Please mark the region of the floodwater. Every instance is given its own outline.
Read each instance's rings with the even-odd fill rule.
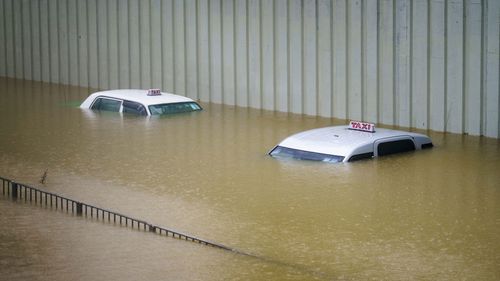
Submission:
[[[429,132],[435,144],[434,149],[345,164],[331,164],[303,161],[283,161],[266,156],[267,151],[289,134],[312,128],[340,124],[345,121],[202,103],[204,111],[160,118],[150,118],[81,110],[77,106],[92,89],[0,78],[0,176],[91,204],[232,247],[253,256],[248,256],[85,218],[0,196],[0,280],[500,280],[500,140]],[[45,170],[48,170],[45,184],[38,183]]]

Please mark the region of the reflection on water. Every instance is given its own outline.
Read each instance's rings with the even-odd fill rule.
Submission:
[[[429,150],[346,164],[330,164],[302,161],[282,161],[266,156],[267,151],[289,134],[313,128],[340,124],[344,121],[209,104],[203,104],[204,111],[164,117],[142,117],[80,110],[77,106],[92,90],[88,89],[0,78],[0,175],[36,186],[45,169],[49,169],[44,189],[224,244],[263,257],[255,259],[193,244],[78,218],[66,214],[0,197],[0,275],[7,280],[66,280],[75,279],[98,280],[122,279],[219,280],[298,280],[323,279],[434,280],[499,280],[500,274],[500,142],[494,139],[448,134],[430,133],[436,146]]]

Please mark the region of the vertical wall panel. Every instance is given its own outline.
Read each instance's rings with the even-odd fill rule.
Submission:
[[[317,51],[316,18],[316,2],[313,0],[304,0],[303,15],[303,66],[302,72],[303,86],[303,92],[305,96],[303,100],[304,106],[304,113],[310,115],[317,115],[317,102],[318,98],[317,87]]]
[[[17,15],[13,17],[13,29],[14,35],[13,33],[14,41],[14,71],[15,77],[24,78],[23,63],[23,35],[22,28],[23,30],[22,7],[22,1],[17,0],[13,2],[13,8],[15,11],[19,11]]]
[[[185,26],[185,9],[184,4],[186,3],[182,0],[174,0],[173,15],[174,39],[173,37],[174,45],[174,65],[175,79],[174,83],[175,87],[174,92],[176,94],[182,95],[186,95],[186,48],[185,41],[186,43]]]
[[[223,103],[222,94],[222,38],[221,29],[222,31],[221,22],[221,4],[220,0],[213,0],[209,2],[209,21],[210,47],[209,45],[210,53],[210,85],[211,101],[215,103]]]
[[[79,85],[84,86],[89,86],[89,81],[88,72],[89,74],[88,65],[88,36],[87,13],[87,5],[85,1],[77,1],[78,33],[78,45],[77,43],[78,51],[78,67],[79,81]],[[42,18],[43,16],[43,12],[41,12],[41,21],[43,22]],[[43,33],[41,33],[42,43],[43,43]],[[43,56],[43,44],[42,45],[42,58]],[[42,67],[44,66],[43,59],[42,61]],[[42,74],[44,73],[42,70]]]
[[[378,47],[379,53],[379,67],[378,71],[379,75],[379,102],[380,106],[379,117],[379,122],[386,124],[394,124],[394,117],[395,113],[394,104],[394,55],[393,51],[394,41],[394,9],[395,9],[393,1],[387,0],[381,0],[379,3],[379,26],[380,38]]]
[[[129,13],[129,25],[128,23],[129,31],[129,56],[130,82],[130,88],[141,88],[141,60],[140,53],[141,55],[140,47],[141,49],[140,38],[140,31],[139,26],[140,22],[139,13],[139,0],[129,0],[129,7],[128,5]]]
[[[395,124],[401,126],[410,127],[411,105],[410,107],[411,95],[411,86],[410,53],[411,37],[410,33],[411,27],[410,21],[411,17],[411,3],[404,0],[396,0],[395,5],[395,39],[394,37],[395,53],[394,59],[395,67],[394,71],[395,99],[396,106],[395,115]]]
[[[289,7],[288,8],[289,40],[289,80],[290,102],[290,111],[294,113],[303,113],[303,105],[302,60],[302,7],[300,0],[292,0],[288,2]]]
[[[194,99],[198,99],[198,91],[197,50],[197,21],[196,0],[189,0],[185,2],[186,10],[185,9],[186,42],[186,47],[185,45],[186,53],[186,96]]]
[[[99,74],[98,79],[98,88],[105,89],[109,88],[109,73],[108,68],[109,64],[108,51],[108,41],[109,33],[108,35],[107,16],[107,1],[97,1],[97,31],[98,65]]]
[[[249,100],[249,106],[256,108],[260,108],[262,104],[261,99],[262,95],[261,88],[261,75],[260,68],[261,70],[260,33],[261,26],[260,17],[260,0],[248,0],[248,78]]]
[[[275,80],[274,73],[274,19],[273,21],[274,8],[273,1],[267,0],[263,0],[261,3],[261,42],[262,60],[261,64],[262,90],[262,102],[263,100],[262,108],[269,110],[275,110],[275,105],[274,101],[275,95],[275,91],[274,84]]]
[[[29,0],[22,0],[21,5],[22,3],[22,36],[23,36],[22,40],[23,44],[22,48],[23,64],[23,78],[29,80],[33,80],[32,71],[33,62],[32,59],[32,52],[31,31],[31,23],[32,19],[31,14],[31,6]]]
[[[68,0],[67,7],[68,29],[68,35],[67,39],[68,53],[69,58],[68,63],[68,72],[69,79],[68,84],[74,85],[78,85],[79,68],[78,65],[78,27],[77,0]]]
[[[412,27],[411,68],[412,77],[411,90],[412,95],[411,106],[412,112],[411,121],[412,119],[411,127],[414,127],[422,129],[427,129],[428,125],[427,121],[428,117],[428,77],[427,73],[428,69],[428,17],[428,5],[426,1],[414,1],[412,4]]]
[[[50,76],[50,82],[56,83],[60,81],[59,70],[59,59],[60,61],[59,52],[59,38],[58,40],[59,35],[58,16],[58,1],[48,1],[48,28],[49,42]]]
[[[465,57],[464,68],[464,80],[465,110],[464,114],[465,118],[465,126],[464,131],[470,134],[477,135],[481,134],[481,100],[478,96],[478,93],[481,93],[481,41],[482,37],[481,30],[481,0],[467,0],[464,8],[466,16],[464,46]]]
[[[59,83],[65,84],[69,84],[69,64],[68,27],[68,19],[67,0],[58,0],[58,9],[57,13],[58,21],[58,33],[59,63],[58,67],[60,74]]]
[[[222,61],[223,71],[222,75],[223,79],[223,104],[235,105],[235,73],[234,44],[234,4],[233,0],[224,0],[222,3]]]
[[[317,44],[318,44],[317,63],[318,99],[318,115],[326,117],[332,117],[332,38],[332,2],[327,0],[317,2],[318,31]]]
[[[378,42],[377,1],[364,0],[363,16],[363,63],[363,116],[363,120],[376,123],[378,122],[378,118],[377,114],[379,109],[378,98],[378,70],[377,72],[378,64]]]
[[[151,84],[148,88],[162,88],[162,77],[161,70],[162,64],[161,35],[161,0],[152,0],[150,6],[150,13],[149,22],[151,30],[151,37],[150,41],[151,47],[151,59],[150,57],[151,64]]]
[[[118,33],[119,35],[118,26],[118,0],[108,0],[107,3],[108,4],[107,9],[108,13],[107,16],[108,36],[107,41],[108,39],[108,70],[109,88],[115,89],[118,88],[119,80],[119,63],[118,40]]]
[[[39,13],[40,23],[39,27],[40,33],[40,58],[41,76],[41,80],[45,82],[50,82],[50,57],[49,53],[48,22],[48,0],[41,0],[39,3]]]
[[[173,0],[162,0],[162,35],[161,33],[162,40],[162,62],[163,80],[162,89],[168,92],[174,92],[175,88],[174,56],[174,44],[173,21]]]
[[[130,47],[128,41],[129,43],[129,9],[128,0],[119,0],[118,3],[118,45],[116,50],[118,57],[119,70],[118,71],[118,87],[123,88],[130,88],[130,58],[129,51]]]
[[[5,9],[4,0],[0,0],[0,76],[7,76],[6,65],[6,46],[5,27],[5,13],[6,13]]]
[[[335,0],[333,3],[333,23],[334,27],[333,49],[334,58],[333,59],[334,63],[332,80],[334,85],[333,104],[333,117],[340,118],[347,118],[347,39],[347,5],[346,0]]]
[[[500,4],[498,0],[358,0],[236,0],[0,0],[0,76],[4,76],[102,88],[143,88],[158,87],[164,90],[206,101],[304,114],[359,119],[390,125],[499,137],[499,40]]]
[[[31,65],[32,73],[32,79],[38,81],[42,80],[41,75],[41,54],[40,49],[41,45],[40,30],[40,1],[32,0],[30,2],[31,8],[30,6],[31,16],[31,37],[32,67]],[[0,38],[1,41],[1,35]],[[1,51],[1,45],[0,48]]]
[[[235,18],[236,22],[235,31],[235,50],[236,62],[235,60],[236,68],[236,105],[245,107],[248,106],[248,50],[247,32],[248,28],[247,5],[247,0],[237,0],[235,4]]]
[[[429,28],[429,75],[429,93],[430,101],[429,112],[430,110],[429,119],[430,129],[438,131],[445,131],[445,113],[446,109],[445,104],[445,42],[446,30],[445,19],[446,21],[445,4],[443,0],[434,0],[430,2],[429,26],[433,28]]]
[[[458,133],[463,132],[463,62],[463,4],[462,0],[451,0],[447,2],[447,32],[446,39],[447,39],[446,50],[446,130],[451,132]]]
[[[331,80],[332,74],[332,33],[331,29],[332,23],[332,2],[328,0],[323,0],[318,2],[317,6],[318,16],[318,49],[317,60],[318,68],[317,72],[318,88],[318,115],[328,117],[332,117],[332,84]]]
[[[500,38],[499,39],[500,31],[500,5],[499,1],[493,0],[488,0],[484,9],[486,30],[485,31],[485,52],[484,73],[485,77],[483,89],[485,97],[484,96],[485,111],[484,124],[485,131],[481,132],[487,136],[498,138],[500,137],[500,116],[499,112],[500,108],[499,68],[500,70],[499,59],[500,52],[499,48]]]
[[[198,61],[197,65],[198,75],[198,91],[199,89],[198,98],[202,101],[206,102],[210,101],[210,71],[209,44],[209,15],[208,0],[197,0],[197,26],[197,53]]]
[[[6,64],[6,73],[7,77],[16,77],[15,72],[15,62],[14,57],[15,59],[14,50],[14,32],[13,19],[14,15],[13,0],[4,0],[4,11],[5,19],[4,18],[5,25],[5,42]],[[23,77],[18,77],[21,78]]]
[[[362,32],[361,27],[362,29],[362,6],[361,1],[348,1],[347,10],[347,27],[348,25],[347,34],[347,55],[347,73],[348,87],[347,91],[348,97],[347,96],[348,110],[348,118],[358,120],[362,120],[362,84],[363,80],[362,75],[362,53],[361,48]]]
[[[287,12],[287,0],[278,0],[273,3],[275,4],[274,9],[275,14],[274,16],[275,22],[274,20],[275,45],[274,49],[275,69],[275,100],[276,104],[275,109],[284,112],[288,111],[288,59],[287,55],[288,51],[288,35]]]
[[[87,15],[88,37],[88,54],[89,86],[95,88],[99,88],[99,63],[98,42],[97,9],[97,0],[87,0]]]
[[[151,28],[150,24],[151,22],[150,18],[151,14],[150,5],[150,1],[139,1],[139,48],[140,52],[139,56],[140,60],[140,66],[141,88],[146,89],[151,88],[152,77],[151,70],[151,44],[152,46],[151,37]]]

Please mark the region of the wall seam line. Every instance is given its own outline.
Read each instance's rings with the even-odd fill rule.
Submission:
[[[350,72],[350,63],[349,65],[350,60],[349,57],[351,52],[350,51],[350,27],[350,23],[351,15],[350,17],[351,9],[350,7],[351,3],[347,0],[346,0],[345,4],[346,4],[345,28],[345,34],[346,56],[346,64],[345,62],[346,70],[346,92],[345,97],[346,95],[345,106],[345,118],[350,120],[350,116],[349,105],[350,104],[349,97],[351,90],[350,85],[351,85],[350,81],[351,77]]]
[[[224,31],[223,27],[224,23],[224,10],[223,12],[224,1],[222,0],[218,3],[220,3],[219,8],[220,21],[220,25],[218,26],[219,30],[220,38],[220,50],[221,72],[221,103],[225,105],[225,94],[226,96],[225,89],[225,82],[224,84],[225,76],[225,65],[224,54],[225,49],[224,38]]]
[[[199,38],[199,27],[198,23],[199,5],[199,0],[195,0],[195,21],[194,25],[195,31],[195,40],[194,44],[195,54],[195,61],[196,61],[195,65],[198,66],[199,64],[199,42],[198,44]],[[196,83],[195,87],[196,93],[196,100],[200,100],[200,92],[199,88],[200,80],[200,72],[199,67],[195,67],[196,79]]]
[[[448,4],[446,1],[444,4],[444,14],[445,12],[444,19],[444,53],[444,102],[443,107],[444,105],[443,115],[444,123],[443,121],[444,126],[443,131],[447,131],[448,120],[447,115],[448,117],[447,109],[448,111],[447,101],[448,103],[448,93],[447,95],[448,87],[448,67],[447,63],[448,59],[448,41],[447,37],[448,33]]]
[[[366,0],[361,0],[360,13],[362,18],[361,23],[361,37],[360,41],[361,47],[360,49],[361,53],[361,81],[360,85],[361,91],[361,120],[365,122],[367,108],[366,107],[366,101],[367,97],[366,88],[367,81],[366,64],[367,57],[366,48],[366,23],[367,25],[366,16],[367,18],[366,11]]]
[[[187,73],[188,66],[187,61],[187,57],[189,53],[187,49],[187,30],[186,25],[187,19],[186,21],[187,16],[186,9],[186,1],[182,1],[183,17],[183,33],[184,53],[183,62],[184,60],[184,96],[189,96],[188,89],[188,71]]]
[[[25,48],[24,32],[24,21],[22,20],[19,20],[20,24],[20,33],[19,33],[21,44],[20,48],[21,58],[21,64],[20,69],[19,71],[21,75],[20,79],[25,79],[24,59],[24,52]],[[22,0],[20,0],[20,10],[21,19],[22,19],[23,12],[24,8],[24,4]],[[15,19],[14,22],[15,24]]]
[[[233,96],[234,106],[238,106],[239,96],[238,86],[236,77],[238,69],[238,64],[236,58],[236,40],[237,42],[236,32],[237,28],[236,23],[236,5],[237,5],[236,1],[233,1],[232,8],[232,35],[231,33],[232,39],[232,44],[231,48],[232,50],[233,70],[232,77],[230,77],[233,85]]]
[[[2,59],[2,60],[4,63],[4,71],[0,74],[3,76],[7,76],[7,69],[6,58],[7,60],[6,51],[6,44],[7,40],[6,40],[5,21],[5,2],[2,0],[0,0],[0,2],[2,14],[1,20],[3,25],[2,26],[2,34],[3,36],[2,41],[5,42],[4,48],[3,50],[3,54],[0,54],[0,56],[4,57]]]
[[[210,1],[208,1],[207,4],[207,10],[208,30],[208,72],[209,92],[208,98],[209,102],[211,102],[213,97],[213,93],[212,89],[213,85],[212,80],[212,63],[213,65],[212,58],[211,54],[212,52],[212,46],[211,48],[212,40],[212,34],[211,30],[212,26],[211,19],[211,10]]]
[[[376,77],[377,83],[377,102],[376,100],[377,106],[377,114],[376,112],[377,118],[376,123],[380,123],[381,118],[380,109],[380,99],[381,99],[380,95],[381,89],[380,91],[381,84],[380,77],[379,72],[380,74],[381,68],[380,59],[381,55],[380,36],[380,26],[381,28],[380,19],[381,21],[380,12],[381,11],[380,4],[381,6],[380,0],[377,0],[377,44],[376,42],[377,50],[377,67],[376,65],[377,71],[377,79]]]
[[[431,68],[431,60],[430,62],[432,48],[431,47],[431,38],[430,34],[431,32],[430,28],[431,24],[431,7],[430,0],[428,0],[427,3],[427,24],[426,28],[427,34],[426,33],[427,39],[427,59],[426,57],[427,63],[426,67],[427,69],[426,74],[427,78],[426,93],[426,108],[427,106],[426,115],[426,130],[430,130],[430,113],[431,109],[430,104],[430,93],[431,85],[430,87],[431,74],[430,76]]]
[[[40,65],[39,74],[40,75],[39,77],[40,81],[43,81],[43,77],[42,70],[43,69],[42,62],[42,55],[41,30],[41,14],[40,7],[41,3],[39,0],[38,5],[38,24],[39,38],[38,45],[39,49],[38,50],[40,62],[39,65]],[[79,81],[78,82],[79,84]]]
[[[461,133],[468,133],[469,129],[468,128],[468,114],[469,116],[468,108],[465,103],[468,93],[467,70],[467,53],[468,49],[467,42],[467,32],[468,34],[466,12],[467,6],[467,0],[464,0],[462,6],[462,93],[461,97],[462,105],[462,109],[461,107],[462,112]]]
[[[335,72],[334,68],[335,54],[334,48],[335,38],[334,23],[333,25],[334,19],[335,2],[333,1],[331,2],[330,13],[329,23],[330,27],[330,48],[331,52],[330,65],[331,72],[329,77],[331,82],[330,87],[330,118],[334,118],[335,114],[335,105],[334,101],[335,93],[334,91],[335,87],[334,78]]]
[[[262,30],[262,0],[259,0],[259,51],[259,61],[260,59],[259,68],[259,72],[260,78],[259,85],[260,89],[259,98],[260,108],[264,107],[263,106],[263,55],[263,48],[262,43],[263,45]]]
[[[485,128],[485,120],[486,122],[485,114],[486,110],[485,109],[486,104],[484,100],[486,96],[484,92],[485,90],[486,76],[485,78],[486,68],[485,70],[486,65],[485,61],[487,60],[485,55],[486,51],[486,41],[487,39],[485,30],[486,30],[486,15],[485,11],[487,11],[487,2],[482,0],[481,5],[481,17],[482,21],[481,26],[481,52],[480,56],[481,64],[480,76],[481,81],[480,86],[480,98],[481,102],[480,107],[480,122],[479,127],[480,125],[479,131],[481,136],[486,135]],[[499,107],[500,109],[500,104]]]
[[[399,125],[399,118],[398,105],[399,101],[397,88],[396,85],[397,80],[396,73],[397,68],[396,65],[397,53],[398,47],[396,46],[397,20],[397,3],[393,1],[392,12],[392,51],[393,49],[392,56],[392,62],[393,66],[392,73],[392,88],[393,100],[392,104],[393,108],[392,125]]]
[[[29,26],[29,36],[31,44],[30,49],[30,58],[31,56],[30,70],[31,80],[35,80],[33,75],[34,65],[33,61],[34,55],[33,44],[34,46],[33,39],[33,27],[32,29],[33,23],[33,5],[30,4],[29,7],[29,19],[30,17]]]

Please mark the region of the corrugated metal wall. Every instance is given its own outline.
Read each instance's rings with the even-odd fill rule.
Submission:
[[[204,101],[346,119],[357,119],[387,124],[493,137],[499,138],[499,48],[500,0],[335,0],[274,0],[185,0],[0,0],[0,76],[4,76],[100,88],[149,88],[156,87]]]

